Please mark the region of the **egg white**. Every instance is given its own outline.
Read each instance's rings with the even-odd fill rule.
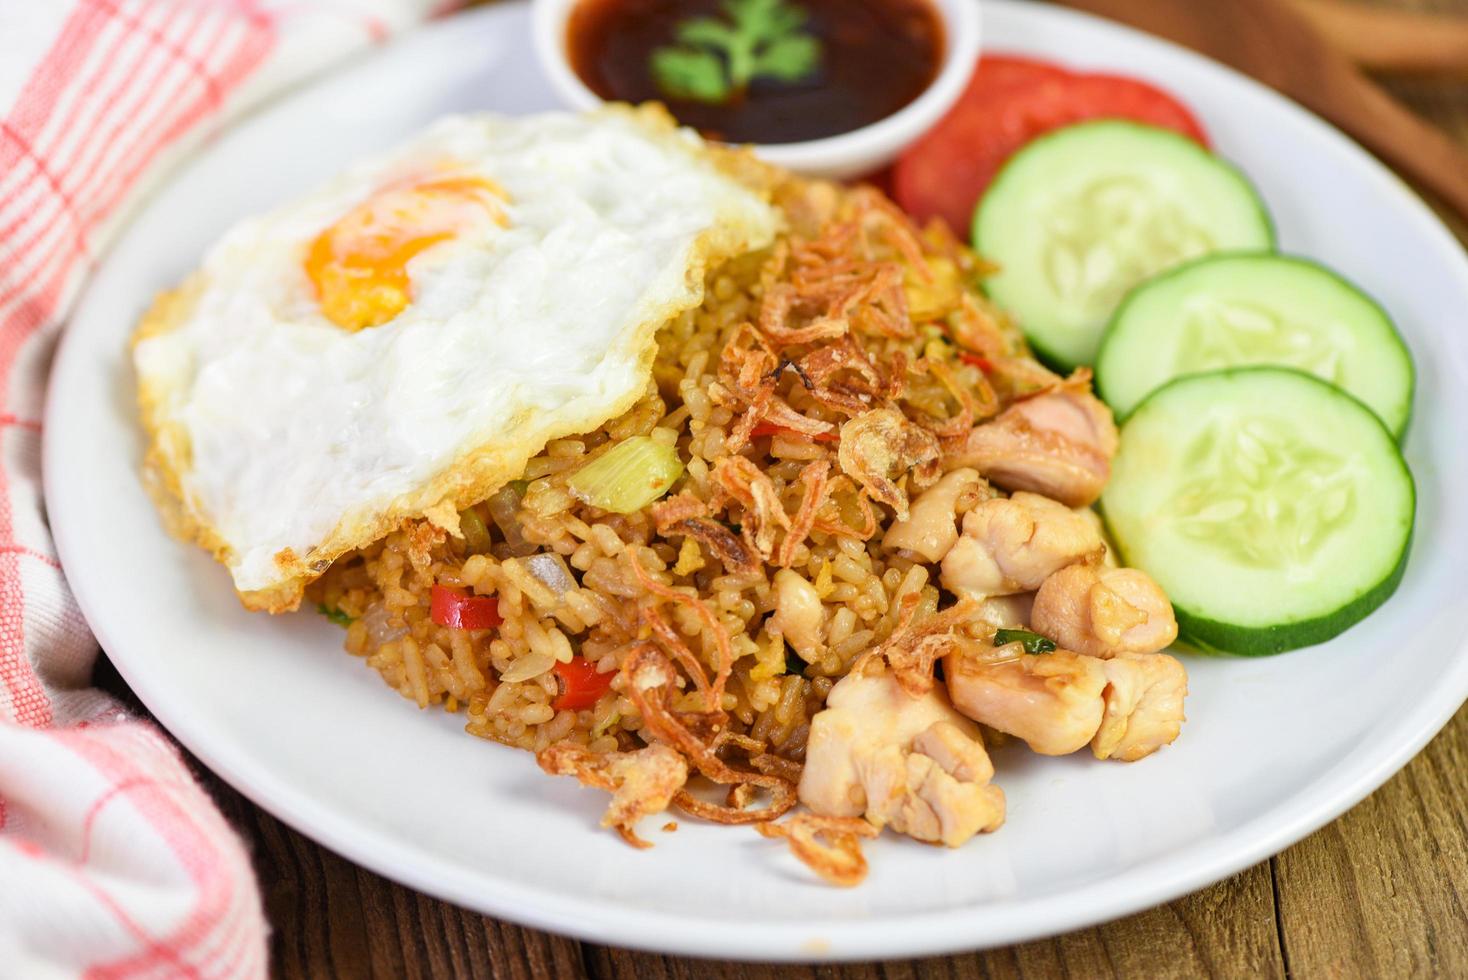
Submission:
[[[298,605],[303,587],[340,555],[370,543],[411,517],[454,513],[514,478],[548,440],[592,429],[628,409],[647,388],[657,327],[700,302],[707,268],[772,241],[779,219],[733,153],[711,149],[655,112],[613,109],[586,116],[450,117],[392,153],[354,168],[303,199],[236,225],[208,254],[201,269],[178,290],[163,295],[138,329],[134,352],[152,481],[174,529],[210,548],[227,567],[246,606],[280,611]],[[301,261],[313,239],[379,188],[410,174],[443,168],[488,179],[506,191],[505,227],[492,223],[431,246],[409,261],[412,302],[388,323],[351,333],[324,317]]]

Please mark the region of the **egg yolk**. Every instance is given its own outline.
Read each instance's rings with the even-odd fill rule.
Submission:
[[[500,204],[509,199],[502,188],[486,178],[457,176],[413,180],[392,184],[375,192],[323,232],[311,243],[304,264],[322,313],[336,325],[353,332],[387,323],[404,310],[412,300],[412,287],[406,266],[415,256],[434,245],[482,225],[486,218],[504,228],[509,222]]]

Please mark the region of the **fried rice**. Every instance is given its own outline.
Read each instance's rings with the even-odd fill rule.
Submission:
[[[874,650],[931,685],[933,660],[914,653],[921,637],[965,628],[931,561],[882,546],[884,533],[922,490],[932,485],[973,428],[1019,399],[1063,382],[1032,359],[1018,333],[976,290],[986,267],[939,224],[920,230],[879,192],[787,177],[774,190],[789,229],[771,249],[732,260],[708,274],[703,305],[665,324],[648,391],[631,410],[592,432],[551,442],[519,479],[467,512],[461,526],[488,528],[489,535],[455,536],[427,521],[411,523],[333,565],[311,588],[307,598],[347,625],[345,645],[410,702],[459,714],[472,735],[536,752],[545,768],[617,791],[613,762],[657,747],[672,802],[694,815],[729,823],[766,822],[791,809],[812,722],[834,684]],[[632,435],[676,448],[685,470],[668,494],[633,514],[607,513],[577,498],[568,481],[582,467]],[[496,598],[501,625],[469,631],[436,625],[430,611],[435,585]],[[560,707],[572,662],[589,664],[611,682],[590,707]],[[798,835],[832,834],[849,852],[866,830],[828,818]],[[723,797],[690,794],[676,777],[680,765],[725,788]],[[630,821],[642,813],[634,802],[630,815],[608,821],[637,843]],[[814,628],[820,642],[799,641]]]

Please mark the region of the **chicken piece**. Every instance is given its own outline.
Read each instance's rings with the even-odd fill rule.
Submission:
[[[946,555],[958,538],[958,520],[976,503],[992,492],[977,470],[962,467],[947,474],[912,502],[908,518],[894,523],[883,538],[883,545],[890,549],[911,551],[929,562],[938,562]]]
[[[909,502],[905,493],[894,481],[911,470],[920,475],[926,472],[929,480],[937,475],[937,461],[941,451],[936,437],[907,419],[903,414],[889,407],[867,411],[841,425],[838,460],[841,470],[867,490],[875,500],[892,507],[900,521],[909,518]]]
[[[1124,654],[1102,664],[1109,683],[1104,693],[1105,711],[1100,727],[1092,741],[1092,751],[1098,759],[1112,758],[1131,763],[1176,740],[1184,719],[1184,700],[1187,694],[1186,668],[1175,658],[1164,654]]]
[[[1073,507],[1088,506],[1098,498],[1110,475],[1110,460],[1116,451],[1118,435],[1110,410],[1090,393],[1088,374],[1080,373],[1039,395],[1016,402],[992,421],[971,430],[961,447],[944,456],[944,467],[973,467],[1001,488],[1037,492]]]
[[[865,817],[877,827],[888,826],[913,838],[958,847],[977,833],[995,831],[1004,819],[1004,797],[1001,789],[988,783],[994,771],[976,732],[972,736],[951,722],[936,722],[914,739],[910,753],[891,745],[880,750],[859,767],[868,802]]]
[[[956,712],[938,687],[918,697],[908,696],[879,660],[873,659],[856,668],[830,691],[825,708],[812,719],[799,793],[800,801],[816,814],[832,817],[864,817],[878,827],[887,826],[918,839],[957,847],[977,833],[995,830],[1004,820],[1003,791],[989,784],[993,772],[976,725]]]
[[[1074,375],[1047,392],[1035,397],[1016,402],[1011,408],[1022,416],[1035,430],[1057,434],[1075,444],[1089,446],[1109,460],[1117,451],[1119,436],[1111,410],[1092,394],[1089,371]]]
[[[953,705],[968,718],[1026,741],[1035,752],[1046,755],[1067,755],[1083,747],[1095,736],[1103,720],[1103,693],[1108,682],[1104,661],[1063,650],[1037,655],[1018,654],[1018,645],[996,649],[987,644],[971,641],[944,659],[944,676]]]
[[[1067,649],[1090,656],[1108,658],[1127,653],[1153,653],[1170,645],[1177,637],[1178,628],[1172,607],[1163,590],[1144,572],[1129,568],[1113,568],[1092,564],[1074,564],[1054,573],[1038,588],[1031,616],[1032,628]]]
[[[612,798],[601,820],[602,827],[615,827],[627,843],[644,848],[652,846],[635,834],[635,825],[643,817],[664,811],[688,779],[688,766],[683,757],[669,745],[658,742],[634,752],[592,753],[583,746],[570,742],[559,742],[549,746],[538,754],[537,761],[545,772],[555,775],[573,775],[583,784],[612,792]]]
[[[1096,524],[1049,498],[1019,491],[1009,498],[996,498],[979,503],[964,517],[962,534],[942,561],[941,583],[955,594],[982,597],[1033,591],[1058,570],[1080,561],[1101,558],[1106,547]]]
[[[788,569],[782,569],[775,574],[773,581],[776,595],[776,604],[772,619],[774,627],[791,647],[808,663],[819,661],[824,649],[824,608],[819,594],[807,579],[798,573]]]
[[[1104,553],[1101,563],[1105,566],[1115,568],[1120,566],[1116,556],[1116,551],[1105,527],[1104,521],[1099,513],[1089,506],[1074,508],[1072,512],[1079,518],[1085,520],[1105,546]]]
[[[978,604],[973,614],[973,620],[998,629],[1028,629],[1035,595],[1027,592],[987,598]]]

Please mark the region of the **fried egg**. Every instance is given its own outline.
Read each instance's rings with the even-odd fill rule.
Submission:
[[[143,422],[151,440],[145,470],[173,530],[208,547],[227,568],[245,605],[276,612],[296,607],[305,585],[339,556],[371,543],[409,519],[425,516],[453,531],[458,512],[516,477],[549,440],[594,429],[630,408],[648,389],[658,327],[701,302],[705,272],[730,257],[769,246],[779,223],[754,165],[740,154],[708,147],[656,111],[615,108],[589,115],[467,116],[444,119],[396,151],[362,164],[293,203],[236,225],[182,286],[160,297],[137,330],[133,350]]]

